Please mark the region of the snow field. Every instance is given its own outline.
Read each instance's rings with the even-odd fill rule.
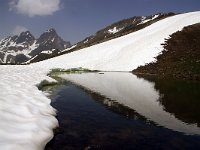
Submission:
[[[138,31],[106,42],[96,45],[71,53],[54,58],[41,62],[32,65],[41,66],[51,68],[60,68],[58,67],[64,68],[81,67],[90,69],[94,69],[106,71],[130,71],[137,68],[138,66],[155,61],[155,57],[161,53],[163,49],[162,43],[164,43],[165,39],[169,37],[172,33],[182,30],[183,27],[194,24],[200,22],[200,12],[194,12],[190,13],[182,14],[170,17],[155,23],[143,29]]]

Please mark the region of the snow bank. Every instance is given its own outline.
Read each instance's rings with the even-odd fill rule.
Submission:
[[[1,90],[0,95],[0,116],[1,120],[0,125],[0,149],[5,150],[11,150],[15,149],[20,150],[38,150],[43,149],[45,145],[53,136],[52,129],[57,125],[57,121],[54,116],[56,111],[50,106],[50,100],[40,91],[36,88],[36,84],[39,84],[43,79],[51,80],[46,75],[51,68],[61,68],[66,69],[76,67],[80,67],[92,69],[115,71],[131,71],[139,66],[156,60],[154,58],[164,49],[160,44],[164,42],[164,39],[169,37],[169,35],[181,29],[185,26],[200,22],[200,12],[194,12],[192,13],[182,14],[165,19],[137,32],[103,43],[93,46],[68,54],[67,54],[41,62],[29,65],[30,66],[0,66],[0,86]]]
[[[177,131],[187,134],[191,134],[200,135],[200,128],[195,124],[188,124],[178,119],[172,114],[166,112],[160,104],[158,100],[160,96],[160,93],[154,89],[154,83],[146,81],[147,80],[137,78],[136,76],[130,73],[125,73],[107,72],[102,75],[97,73],[73,74],[68,74],[60,75],[62,78],[72,82],[78,85],[80,85],[90,90],[98,93],[117,102],[134,110],[141,115],[163,127]]]
[[[40,83],[40,81],[44,79],[51,80],[45,76],[45,70],[37,70],[37,68],[33,68],[30,66],[0,66],[0,90],[1,88],[0,97],[0,119],[1,117],[0,125],[0,150],[14,150],[12,149],[20,150],[43,150],[46,144],[53,136],[52,129],[56,127],[58,123],[55,117],[55,111],[50,105],[50,101],[42,92],[37,89],[36,84]]]

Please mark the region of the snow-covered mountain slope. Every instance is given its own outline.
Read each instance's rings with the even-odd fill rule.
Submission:
[[[158,14],[147,16],[136,16],[126,19],[119,21],[108,26],[96,32],[95,34],[88,37],[78,43],[76,49],[84,48],[90,46],[107,41],[133,32],[137,31],[146,27],[158,21],[168,17],[171,16],[176,15],[173,13],[158,13]]]
[[[41,92],[36,88],[36,84],[40,83],[43,79],[51,80],[45,75],[53,68],[63,68],[65,69],[75,67],[82,67],[92,69],[116,71],[114,70],[125,71],[130,71],[139,66],[152,61],[155,61],[154,57],[156,57],[164,48],[160,45],[165,41],[163,40],[173,33],[181,29],[186,26],[200,22],[200,12],[191,12],[193,13],[180,14],[157,22],[141,30],[116,39],[112,40],[74,52],[54,58],[26,66],[0,66],[0,85],[1,89],[0,96],[0,116],[1,120],[0,125],[0,149],[7,150],[11,150],[15,149],[20,150],[39,150],[43,149],[45,145],[53,136],[52,129],[58,124],[54,116],[54,111],[50,105],[50,100]]]
[[[28,31],[24,32],[23,32],[18,36],[8,37],[0,41],[0,62],[5,63],[12,63],[16,61],[18,62],[23,61],[29,60],[28,59],[32,56],[29,56],[29,53],[34,49],[38,47],[39,46],[35,44],[36,42],[36,41],[33,35]],[[20,58],[21,56],[21,60]]]
[[[8,37],[0,41],[0,63],[9,64],[20,64],[29,60],[33,57],[40,54],[45,52],[46,51],[53,51],[57,50],[57,53],[62,50],[67,48],[71,46],[69,42],[66,42],[59,37],[56,32],[55,29],[50,29],[43,33],[37,40],[29,31],[23,32],[18,36]],[[49,54],[47,55],[51,55],[53,54]]]
[[[165,39],[170,37],[168,36],[186,26],[200,22],[200,12],[194,12],[190,13],[182,14],[166,18],[155,23],[143,29],[133,33],[96,45],[77,51],[64,55],[51,59],[44,61],[40,63],[32,64],[35,66],[44,66],[50,68],[63,68],[80,67],[97,70],[112,71],[131,71],[139,66],[144,65],[151,62],[156,61],[155,58],[158,54],[162,52],[163,48],[162,43],[164,43]]]

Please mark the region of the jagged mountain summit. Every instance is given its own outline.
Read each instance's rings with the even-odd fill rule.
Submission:
[[[37,39],[30,33],[30,31],[23,32],[19,35],[16,35],[12,37],[10,36],[0,41],[0,63],[3,64],[21,64],[37,57],[42,57],[49,58],[59,53],[63,50],[72,46],[70,43],[65,41],[57,34],[55,29],[51,28],[45,32]]]

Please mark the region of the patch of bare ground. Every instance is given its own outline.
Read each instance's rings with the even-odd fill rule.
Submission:
[[[150,63],[144,66],[141,66],[134,70],[133,69],[133,73],[138,74],[153,74],[158,76],[162,78],[179,78],[189,80],[200,80],[200,23],[193,25],[183,28],[183,30],[175,33],[171,35],[169,39],[165,41],[166,42],[162,45],[164,46],[164,51],[157,58],[156,56],[157,62],[153,63]]]

